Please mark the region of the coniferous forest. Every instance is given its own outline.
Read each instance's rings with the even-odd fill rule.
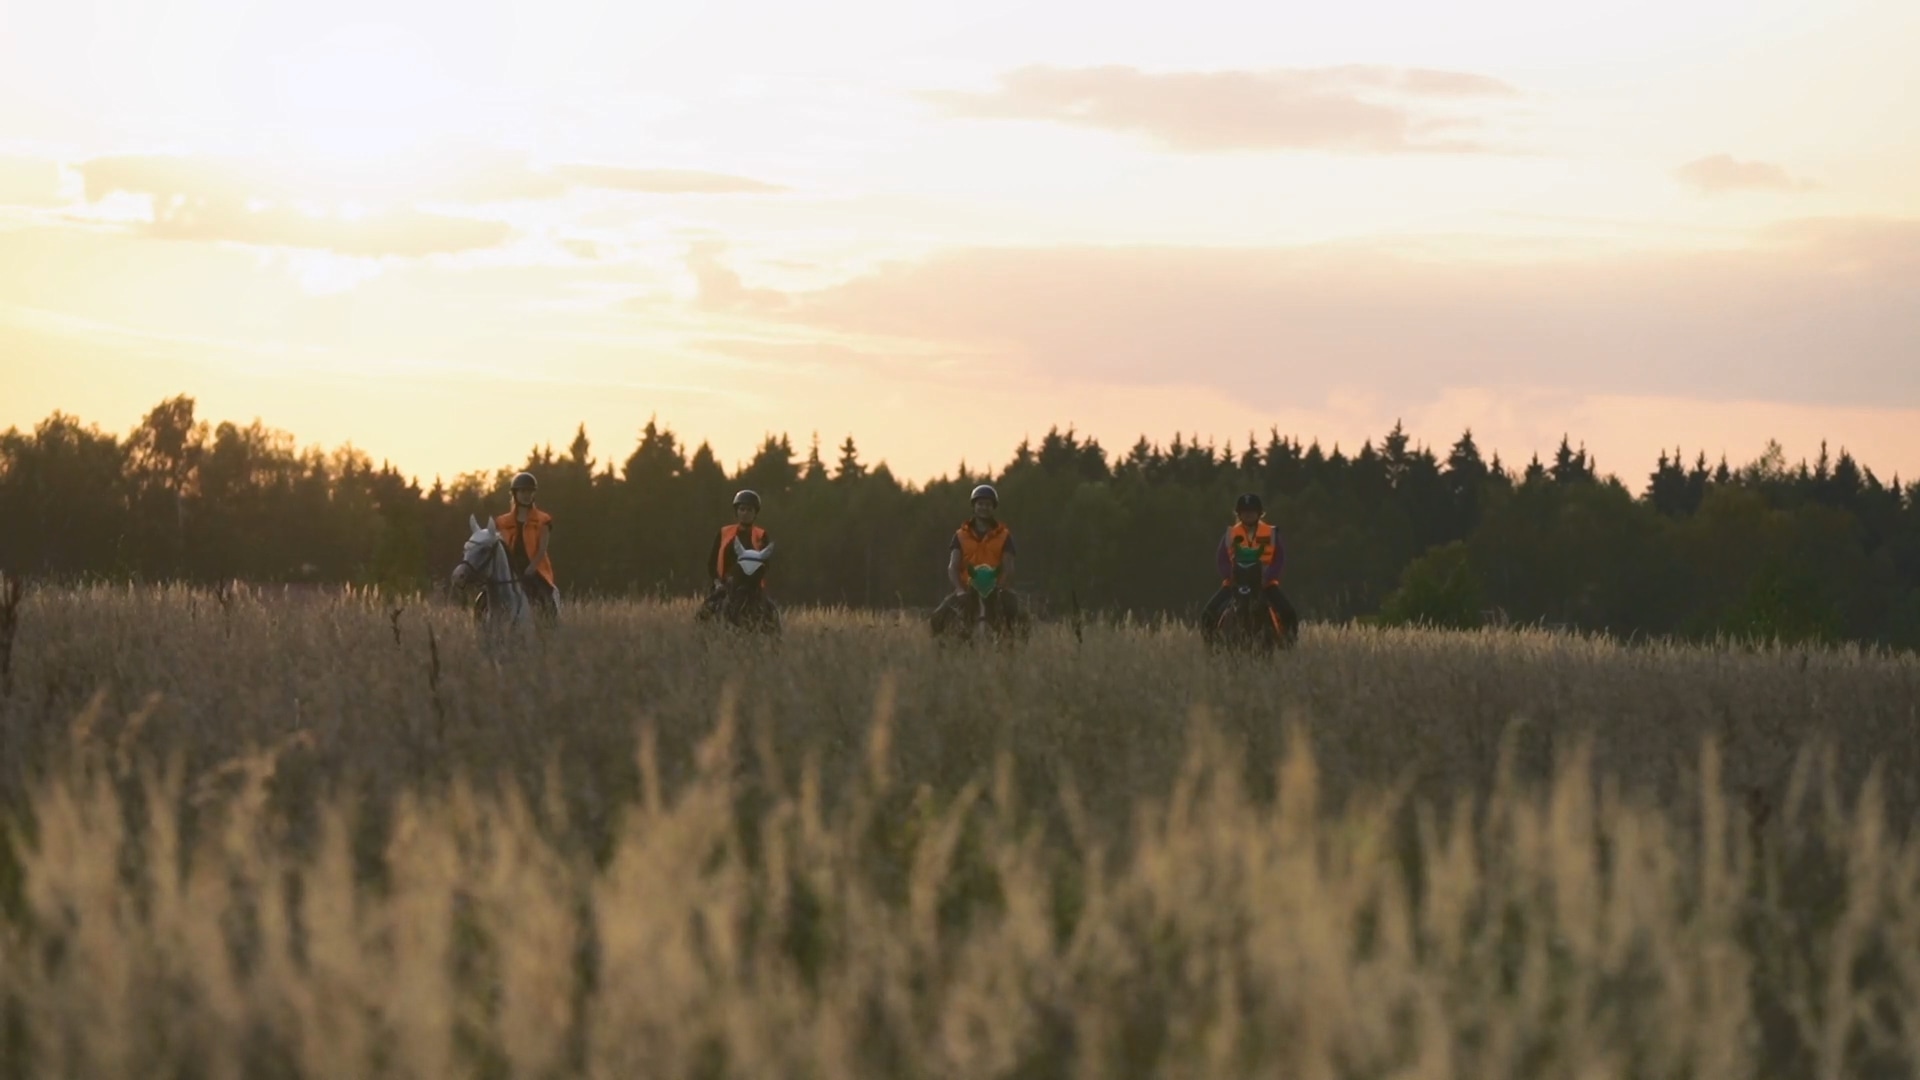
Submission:
[[[538,474],[541,506],[555,515],[554,557],[564,594],[691,595],[705,588],[703,561],[736,488],[753,487],[766,499],[761,522],[780,545],[775,594],[785,603],[886,607],[932,605],[943,591],[948,536],[967,515],[970,486],[993,481],[1020,546],[1019,588],[1051,614],[1192,613],[1214,588],[1213,551],[1239,491],[1260,492],[1287,549],[1286,589],[1306,618],[1463,626],[1535,623],[1628,635],[1861,642],[1920,648],[1920,485],[1882,478],[1843,451],[1791,463],[1775,445],[1756,461],[1733,465],[1675,447],[1648,477],[1604,475],[1575,440],[1517,466],[1484,456],[1469,433],[1432,447],[1398,426],[1356,449],[1306,444],[1275,431],[1221,448],[1176,436],[1166,446],[1142,439],[1119,453],[1068,430],[1017,447],[1004,463],[912,485],[863,460],[853,438],[827,448],[769,436],[749,463],[730,472],[710,451],[649,420],[631,447],[596,449],[582,428],[566,448],[537,447],[522,461],[426,487],[353,449],[301,449],[292,435],[255,423],[205,422],[185,395],[159,404],[124,438],[60,413],[0,437],[0,568],[30,580],[352,583],[402,591],[441,588],[466,536],[466,516],[504,511],[506,477],[523,466]]]

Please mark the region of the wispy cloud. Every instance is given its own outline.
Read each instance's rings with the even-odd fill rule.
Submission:
[[[114,155],[85,160],[76,166],[83,180],[85,196],[94,201],[119,193],[154,196],[162,204],[177,201],[246,202],[250,199],[276,199],[285,197],[280,185],[270,181],[242,163],[202,157],[163,155]]]
[[[1815,185],[1808,181],[1797,178],[1781,165],[1764,162],[1739,160],[1725,154],[1716,154],[1691,161],[1675,169],[1675,176],[1681,182],[1705,194],[1717,194],[1734,191],[1753,190],[1797,192],[1812,189]]]
[[[891,266],[828,289],[790,294],[744,287],[709,249],[696,254],[703,304],[848,334],[965,349],[1064,380],[1103,384],[1202,385],[1267,405],[1322,398],[1340,386],[1365,385],[1416,397],[1463,385],[1548,385],[1579,393],[1665,394],[1700,399],[1920,406],[1920,221],[1805,221],[1746,251],[1469,265],[1367,249],[1050,248],[965,250]]]
[[[739,274],[722,260],[727,245],[718,241],[702,241],[691,245],[686,260],[686,267],[695,279],[699,301],[704,308],[715,311],[747,311],[764,314],[785,310],[791,304],[789,295],[773,289],[747,287]]]
[[[652,194],[728,194],[775,193],[788,190],[782,186],[732,174],[680,169],[646,169],[590,164],[570,164],[556,167],[552,173],[562,180],[575,186]]]
[[[1481,140],[1462,134],[1480,126],[1478,117],[1437,107],[1469,101],[1515,97],[1517,90],[1499,79],[1467,72],[1370,66],[1154,73],[1127,66],[1064,68],[1040,65],[1005,72],[992,92],[928,91],[922,96],[955,117],[1045,121],[1144,136],[1169,149],[1194,152],[1245,150],[1325,150],[1370,153],[1486,150]]]
[[[167,239],[228,242],[260,246],[311,249],[361,257],[449,254],[496,246],[506,241],[512,230],[503,222],[434,214],[404,207],[358,216],[298,207],[283,200],[285,193],[244,171],[199,159],[167,157],[113,157],[90,160],[79,165],[89,200],[120,193],[147,196],[152,202],[152,219],[141,227],[151,236]]]
[[[580,163],[541,168],[522,155],[451,147],[444,159],[397,162],[377,176],[306,173],[293,177],[254,161],[179,155],[123,155],[99,157],[77,163],[92,220],[125,220],[128,199],[143,199],[151,208],[135,226],[156,237],[313,249],[354,256],[410,256],[466,252],[503,245],[514,232],[509,226],[482,213],[462,215],[443,212],[446,207],[557,198],[575,189],[601,189],[655,195],[724,195],[784,191],[780,186],[732,174],[692,170],[631,168]],[[0,205],[11,186],[45,187],[44,179],[24,170],[16,182],[0,161]],[[575,248],[574,255],[585,258],[600,254]]]
[[[185,156],[124,155],[95,158],[78,164],[87,199],[97,205],[114,196],[140,196],[151,204],[150,219],[135,226],[153,237],[315,250],[360,257],[450,254],[496,247],[510,239],[513,230],[503,221],[430,212],[406,204],[383,206],[371,212],[350,212],[352,184],[292,184],[249,162]],[[580,163],[539,170],[521,157],[469,156],[460,167],[427,177],[408,194],[434,204],[553,198],[573,188],[596,188],[664,195],[775,192],[783,188],[745,177],[704,171],[636,169]],[[596,258],[598,249],[573,245],[575,257]]]
[[[384,212],[356,219],[308,214],[285,206],[257,210],[231,204],[191,203],[176,204],[159,212],[149,231],[155,236],[169,239],[219,241],[256,245],[307,248],[360,257],[413,257],[464,252],[497,246],[507,240],[512,230],[503,222],[446,216],[405,209]]]

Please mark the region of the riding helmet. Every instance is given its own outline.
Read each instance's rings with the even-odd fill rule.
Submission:
[[[1235,506],[1236,513],[1241,511],[1250,510],[1257,512],[1264,513],[1263,502],[1258,494],[1248,493],[1238,497]]]
[[[516,491],[523,490],[537,490],[537,482],[535,478],[530,472],[522,471],[514,476],[510,485],[510,490]]]
[[[761,510],[761,500],[757,493],[749,489],[745,489],[734,495],[733,506],[737,509],[743,506],[750,507],[756,511]]]
[[[997,491],[991,484],[981,484],[973,489],[969,501],[973,502],[984,498],[990,500],[996,508],[999,501]]]

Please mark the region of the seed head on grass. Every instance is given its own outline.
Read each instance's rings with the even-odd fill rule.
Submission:
[[[461,612],[421,606],[428,656],[397,647],[377,597],[344,595],[296,611],[241,597],[225,620],[188,621],[180,591],[35,590],[34,635],[0,719],[40,764],[2,801],[23,911],[0,928],[0,1008],[23,1018],[2,1069],[41,1075],[986,1075],[1756,1075],[1780,1062],[1822,1076],[1914,1068],[1920,1054],[1920,847],[1893,825],[1915,809],[1902,773],[1915,660],[1837,651],[1726,653],[1526,632],[1457,634],[1322,627],[1276,663],[1217,663],[1179,626],[1044,627],[991,677],[883,616],[797,612],[777,653],[722,635],[692,636],[687,606],[584,602],[527,663],[494,665]],[[407,768],[435,717],[446,724],[433,771]]]

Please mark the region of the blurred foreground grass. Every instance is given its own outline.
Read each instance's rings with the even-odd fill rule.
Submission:
[[[21,612],[13,694],[0,709],[0,1074],[26,1076],[1778,1076],[1909,1075],[1920,1061],[1920,862],[1908,837],[1920,661],[1852,652],[1631,647],[1577,638],[1309,629],[1299,650],[1272,663],[1210,661],[1183,630],[1140,626],[1047,627],[1023,653],[937,652],[910,618],[798,612],[779,647],[694,632],[687,608],[609,603],[572,608],[562,629],[497,660],[454,611],[356,600],[302,605],[161,591],[34,592]]]

